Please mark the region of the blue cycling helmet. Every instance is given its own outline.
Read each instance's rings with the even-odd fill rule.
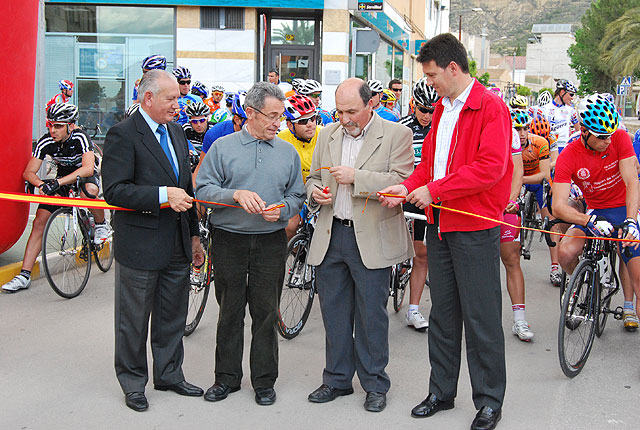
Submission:
[[[159,55],[150,55],[144,59],[141,66],[143,70],[151,70],[155,69],[166,70],[166,57]]]
[[[531,118],[528,113],[528,112],[524,110],[515,109],[510,111],[513,127],[520,128],[528,126],[531,122]]]
[[[246,92],[240,90],[235,96],[233,101],[232,106],[231,112],[235,115],[237,115],[245,119],[248,117],[244,109],[244,104],[246,96]]]
[[[72,90],[74,85],[73,84],[71,81],[67,80],[60,80],[58,84],[60,90]]]
[[[231,106],[235,97],[236,93],[229,92],[227,93],[226,93],[224,98],[225,100],[226,105]]]
[[[197,95],[204,99],[208,98],[208,90],[206,86],[202,83],[199,81],[197,81],[192,84],[191,89],[191,94]]]
[[[614,105],[601,95],[596,93],[581,100],[577,109],[581,124],[590,131],[597,136],[609,136],[615,132],[619,125],[619,115]]]
[[[191,77],[191,73],[189,69],[183,66],[179,66],[175,68],[174,68],[172,73],[173,73],[177,80],[190,79]]]

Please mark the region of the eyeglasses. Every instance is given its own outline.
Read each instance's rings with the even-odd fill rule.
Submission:
[[[199,118],[201,119],[191,119],[190,122],[195,124],[198,123],[202,123],[206,121],[208,119],[204,118]]]
[[[181,85],[187,85],[191,84],[191,80],[181,80],[177,82]]]
[[[319,98],[321,97],[321,93],[315,93],[313,94],[309,94],[308,97],[315,98]]]
[[[610,138],[611,136],[612,135],[606,134],[600,135],[596,134],[591,131],[588,132],[595,137],[600,140],[606,140]]]
[[[311,121],[314,123],[316,123],[317,118],[317,114],[308,118],[300,119],[292,121],[294,123],[302,125],[306,125]]]
[[[574,95],[576,94],[572,92],[568,92],[566,93],[572,97],[576,96]]]
[[[46,123],[46,127],[49,128],[51,128],[59,130],[67,126],[68,124],[69,123],[65,123],[48,121]]]
[[[421,113],[426,114],[428,114],[426,113],[432,114],[434,110],[433,108],[428,108],[423,106],[417,105],[416,106],[417,108]]]
[[[215,91],[211,94],[214,96],[221,96],[225,94],[222,92]]]
[[[402,92],[402,88],[392,88],[392,91],[397,92]]]
[[[260,110],[254,107],[250,106],[249,107],[266,117],[269,121],[270,122],[274,123],[276,122],[280,122],[283,114],[275,115],[268,115],[264,113]]]

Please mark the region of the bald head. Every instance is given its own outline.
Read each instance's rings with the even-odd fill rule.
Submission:
[[[341,124],[350,135],[355,137],[359,136],[372,117],[371,94],[371,90],[365,81],[357,78],[349,78],[341,83],[336,90],[335,96],[336,104],[336,110]]]
[[[364,106],[368,103],[372,96],[372,92],[366,82],[361,79],[353,77],[355,78],[349,78],[344,81],[337,87],[335,96],[336,100],[340,97],[355,98],[359,97],[362,101]]]

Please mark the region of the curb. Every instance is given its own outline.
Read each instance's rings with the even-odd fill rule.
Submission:
[[[0,286],[8,282],[20,273],[22,265],[22,261],[19,262],[8,264],[4,266],[0,267]],[[39,256],[33,267],[31,275],[31,279],[34,280],[41,278],[40,267],[40,262],[41,258]]]

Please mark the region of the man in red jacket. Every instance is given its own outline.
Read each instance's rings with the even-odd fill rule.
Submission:
[[[401,184],[385,188],[380,192],[406,196],[406,200],[427,211],[427,243],[432,306],[429,323],[429,358],[431,366],[429,396],[411,411],[415,418],[429,417],[441,410],[454,408],[461,356],[462,329],[464,324],[468,364],[475,408],[479,410],[471,426],[472,430],[494,429],[500,419],[506,383],[503,331],[501,317],[501,289],[499,267],[500,228],[495,222],[439,208],[450,208],[499,220],[508,201],[513,165],[510,155],[511,126],[509,113],[505,103],[469,75],[466,49],[452,34],[443,34],[433,38],[422,47],[418,59],[429,82],[442,98],[435,106],[431,129],[423,144],[421,162],[410,177]],[[380,197],[384,205],[394,206],[403,202],[400,198]]]

